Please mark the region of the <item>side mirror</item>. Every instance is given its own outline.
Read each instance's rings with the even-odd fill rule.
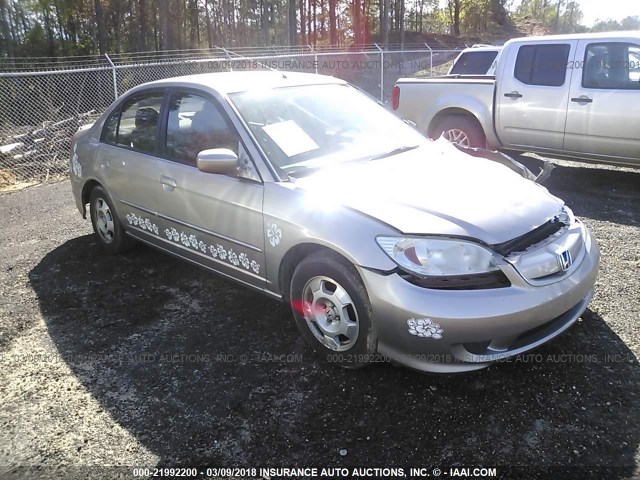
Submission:
[[[218,148],[220,149],[209,149],[199,152],[196,159],[197,167],[201,172],[216,174],[229,174],[236,173],[238,166],[238,157],[231,149]]]

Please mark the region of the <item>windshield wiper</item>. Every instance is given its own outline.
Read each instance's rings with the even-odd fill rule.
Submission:
[[[395,148],[391,150],[375,156],[371,157],[370,156],[370,160],[376,160],[392,156],[409,151],[415,149],[419,147],[419,145],[414,145],[410,146],[404,146]]]

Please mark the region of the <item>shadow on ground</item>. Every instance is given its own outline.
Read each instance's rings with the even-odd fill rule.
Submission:
[[[638,425],[640,370],[635,357],[595,311],[587,311],[580,322],[565,335],[531,355],[472,374],[456,376],[431,376],[384,364],[353,372],[319,363],[304,346],[284,306],[151,249],[141,247],[126,256],[114,257],[103,255],[90,235],[66,242],[45,256],[29,274],[51,337],[80,381],[114,418],[166,464],[251,465],[424,465],[435,464],[508,465],[587,465],[632,466],[640,440]]]
[[[637,213],[640,209],[640,169],[618,170],[602,168],[598,166],[581,163],[567,166],[557,164],[544,184],[553,194],[565,200],[578,216],[611,222],[625,225],[640,226]],[[535,174],[539,172],[543,164],[541,160],[523,155],[512,155],[515,159],[524,164]]]

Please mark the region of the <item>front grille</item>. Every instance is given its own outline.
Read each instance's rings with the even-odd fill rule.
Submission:
[[[400,275],[406,280],[413,284],[424,288],[445,290],[467,290],[488,289],[510,287],[511,283],[501,270],[484,273],[452,276],[435,276],[422,278],[407,274]]]
[[[510,255],[511,253],[524,251],[531,246],[536,244],[550,237],[568,225],[561,221],[558,216],[554,218],[531,231],[514,239],[498,244],[492,245],[492,248],[498,253],[504,256]]]

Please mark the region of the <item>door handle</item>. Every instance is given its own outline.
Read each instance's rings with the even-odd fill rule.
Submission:
[[[572,103],[573,102],[580,103],[592,103],[593,101],[593,99],[588,97],[584,95],[581,96],[576,98],[571,98]]]
[[[177,186],[177,185],[176,181],[172,178],[165,176],[161,176],[161,181],[164,190],[169,192],[174,190]]]
[[[514,92],[506,93],[505,92],[504,96],[510,98],[515,99],[523,97],[521,96],[523,95],[516,91],[512,91]]]

